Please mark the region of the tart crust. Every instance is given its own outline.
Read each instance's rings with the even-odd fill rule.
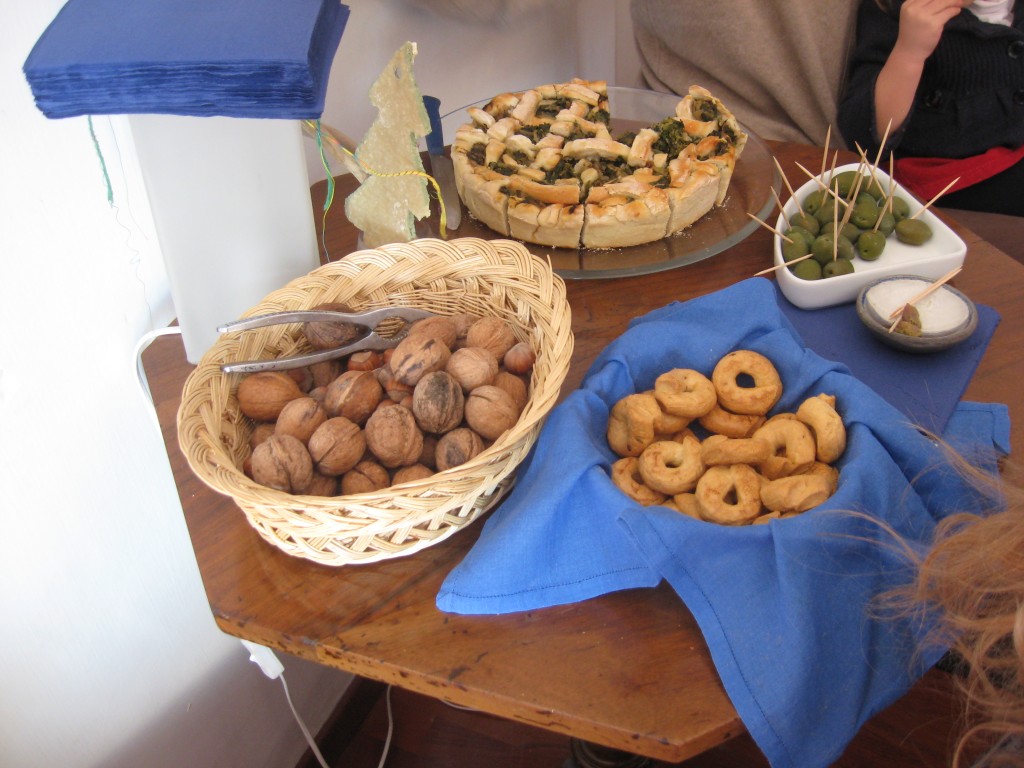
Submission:
[[[451,148],[456,182],[461,199],[472,216],[500,234],[533,243],[557,247],[618,248],[656,241],[684,230],[726,200],[734,168],[748,138],[726,106],[701,86],[692,86],[671,115],[658,123],[621,137],[610,134],[606,83],[576,79],[568,83],[549,84],[522,92],[498,94],[485,107],[468,109],[469,122],[458,129]]]

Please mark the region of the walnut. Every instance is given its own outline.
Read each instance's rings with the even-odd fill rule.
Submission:
[[[395,485],[407,482],[411,482],[428,478],[434,476],[434,470],[424,465],[418,463],[397,469],[392,478],[392,484]]]
[[[453,352],[446,365],[445,369],[461,386],[466,393],[479,386],[492,383],[499,370],[498,361],[488,349],[481,347],[463,347]]]
[[[275,434],[256,447],[252,455],[252,475],[255,482],[287,493],[300,494],[306,493],[313,481],[313,464],[310,454],[304,445],[296,438],[290,435],[279,435]]]
[[[462,422],[464,411],[464,396],[462,388],[454,378],[444,371],[435,371],[424,376],[416,385],[412,398],[412,411],[420,428],[426,432],[441,434],[455,428]]]
[[[493,384],[506,391],[512,398],[520,412],[525,408],[528,401],[528,384],[520,377],[507,371],[501,371],[496,376]]]
[[[309,441],[309,451],[317,470],[326,475],[335,476],[343,474],[356,465],[364,455],[366,448],[366,438],[358,425],[346,418],[338,416],[327,420],[314,432]]]
[[[373,492],[380,490],[389,486],[391,481],[388,471],[378,462],[369,460],[362,460],[341,477],[341,491],[343,495]]]
[[[495,440],[514,425],[518,419],[520,412],[511,396],[498,386],[486,385],[475,389],[467,397],[465,408],[465,416],[467,424],[482,437],[489,440]]]
[[[276,428],[274,423],[268,422],[264,422],[255,425],[250,437],[249,444],[251,449],[255,449],[258,445],[274,434]]]
[[[315,349],[333,349],[352,342],[362,335],[362,330],[358,324],[340,321],[312,321],[304,323],[303,332],[310,345]],[[351,312],[350,308],[346,305],[339,303],[323,303],[312,308],[316,310],[330,310],[344,312]]]
[[[478,347],[483,347],[491,351],[497,360],[503,359],[504,355],[517,341],[510,325],[498,317],[489,316],[481,318],[472,324],[467,331],[465,346]]]
[[[307,366],[289,369],[285,372],[296,382],[302,392],[309,392],[315,386],[311,369]]]
[[[238,385],[237,396],[240,410],[245,415],[257,421],[275,421],[284,405],[304,394],[294,380],[287,373],[276,371],[262,371],[247,375]]]
[[[408,336],[423,336],[433,338],[441,342],[450,350],[454,348],[457,340],[457,328],[451,318],[443,316],[435,316],[421,319],[411,324]]]
[[[375,373],[371,371],[346,371],[327,387],[324,400],[324,406],[329,416],[343,416],[357,424],[364,424],[383,397],[383,391]]]
[[[467,313],[460,313],[449,317],[456,327],[456,342],[452,350],[466,346],[466,336],[470,326],[480,318],[478,316]]]
[[[338,478],[336,477],[325,475],[314,470],[313,475],[313,479],[306,493],[307,495],[322,496],[328,497],[337,495],[338,491]]]
[[[435,457],[437,444],[438,440],[437,436],[430,434],[425,434],[424,437],[423,447],[418,462],[433,469],[436,469],[436,461]]]
[[[326,387],[340,375],[344,370],[340,361],[336,359],[312,363],[309,368],[313,377],[313,388]]]
[[[434,338],[426,336],[410,336],[398,344],[389,364],[396,380],[413,387],[427,373],[444,369],[451,353],[447,346]]]
[[[365,429],[366,443],[372,453],[385,467],[392,468],[414,464],[418,459],[423,449],[423,433],[417,425],[412,411],[400,405],[377,409],[367,421]]]
[[[460,427],[445,434],[438,439],[435,455],[437,471],[442,471],[465,463],[483,451],[484,443],[480,436],[471,429],[464,427]]]
[[[532,348],[527,341],[517,343],[510,348],[503,358],[503,362],[506,369],[513,374],[522,375],[527,374],[531,371],[536,360],[536,355]]]
[[[287,403],[278,417],[275,428],[275,434],[290,434],[306,444],[315,430],[328,418],[325,409],[314,397],[301,397]]]

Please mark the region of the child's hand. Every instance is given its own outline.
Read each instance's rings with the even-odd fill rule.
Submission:
[[[893,52],[915,60],[921,63],[930,56],[939,42],[945,23],[958,14],[962,8],[970,4],[971,0],[907,0],[900,10],[898,38]]]

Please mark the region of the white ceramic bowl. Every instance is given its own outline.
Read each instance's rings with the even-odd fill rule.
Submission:
[[[934,234],[927,242],[918,246],[901,243],[894,234],[888,237],[884,251],[876,261],[864,261],[858,257],[853,259],[854,273],[816,280],[806,280],[796,277],[786,266],[774,271],[781,291],[792,304],[805,309],[815,309],[854,301],[864,286],[880,278],[898,274],[937,279],[963,263],[967,245],[929,209],[916,218],[928,224]],[[797,200],[791,199],[784,206],[785,219],[781,213],[775,224],[776,230],[785,231],[787,219],[798,212]],[[894,192],[909,203],[911,217],[925,205],[896,183]],[[809,181],[794,191],[796,199],[802,200],[821,186],[815,180]],[[774,265],[784,265],[780,236],[774,236]],[[878,169],[877,176],[884,189],[888,189],[890,180],[887,174]],[[835,168],[835,174],[858,169],[858,163]]]

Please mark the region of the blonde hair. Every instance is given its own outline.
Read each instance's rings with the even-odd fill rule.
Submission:
[[[958,739],[952,761],[953,768],[959,768],[971,753],[983,755],[973,764],[990,768],[1024,765],[1024,486],[1009,481],[1009,473],[1019,473],[1019,469],[1006,468],[1002,484],[957,460],[957,466],[987,498],[1004,498],[1004,509],[989,515],[955,514],[937,524],[933,547],[917,564],[917,580],[887,597],[909,611],[934,613],[938,619],[927,640],[943,647],[950,647],[962,660],[963,674],[957,678],[965,698],[965,729]]]

